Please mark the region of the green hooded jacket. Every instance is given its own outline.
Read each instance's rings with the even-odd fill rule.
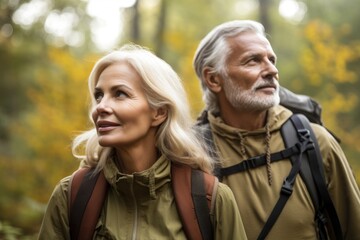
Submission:
[[[142,172],[129,175],[120,173],[115,165],[113,161],[108,161],[104,169],[104,174],[110,185],[106,201],[102,210],[101,216],[97,224],[93,239],[105,239],[109,240],[116,239],[120,240],[151,239],[157,240],[166,239],[175,239],[177,240],[186,239],[178,213],[171,185],[171,162],[162,155],[151,168]],[[214,230],[215,239],[247,239],[245,233],[242,221],[233,195],[231,191],[226,185],[219,183],[215,197],[215,203],[211,213]],[[70,239],[69,229],[68,208],[69,183],[72,176],[68,176],[60,181],[54,190],[48,204],[39,235],[40,240],[50,240]]]
[[[291,168],[290,159],[271,163],[272,185],[269,186],[266,165],[258,168],[224,177],[222,182],[226,184],[232,189],[244,222],[246,232],[248,239],[257,239],[266,221],[279,198],[281,187]],[[326,181],[330,195],[337,211],[345,239],[353,240],[360,239],[360,192],[348,162],[339,144],[329,133],[326,129],[319,125],[312,124],[320,149],[323,159]],[[293,192],[273,227],[266,238],[270,240],[289,239],[307,239],[312,240],[317,239],[316,224],[314,220],[315,210],[305,184],[298,175],[295,182]],[[266,132],[265,128],[250,131],[234,128],[224,123],[220,117],[208,114],[215,144],[220,155],[223,167],[232,166],[248,158],[264,154],[266,150]],[[280,128],[293,113],[281,106],[277,106],[270,109],[268,115],[271,138],[270,139],[270,151],[274,153],[285,149],[281,134]],[[241,148],[241,144],[245,150],[245,156]]]

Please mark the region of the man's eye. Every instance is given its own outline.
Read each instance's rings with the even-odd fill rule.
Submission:
[[[276,59],[275,58],[271,58],[269,59],[271,63],[272,62],[275,66],[276,62]]]
[[[254,64],[260,61],[259,60],[258,58],[250,58],[247,63],[250,64]]]

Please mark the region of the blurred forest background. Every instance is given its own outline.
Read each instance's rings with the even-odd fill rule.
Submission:
[[[72,173],[80,165],[71,155],[70,145],[73,136],[89,127],[88,108],[87,78],[95,61],[106,52],[129,42],[134,42],[148,47],[173,66],[182,78],[186,87],[195,117],[203,107],[200,88],[192,67],[193,54],[201,38],[216,25],[228,20],[241,19],[253,19],[263,23],[279,60],[280,83],[295,92],[308,95],[322,103],[324,124],[342,140],[341,144],[351,164],[359,184],[360,180],[360,98],[360,32],[358,27],[360,0],[195,0],[25,0],[0,0],[0,200],[0,239],[36,239],[46,204],[54,187],[61,178]]]

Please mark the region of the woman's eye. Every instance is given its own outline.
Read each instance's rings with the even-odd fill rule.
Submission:
[[[127,97],[128,96],[124,91],[118,90],[115,92],[115,96],[118,97]]]
[[[95,92],[94,95],[94,99],[98,102],[100,102],[103,96],[103,93],[101,92]]]

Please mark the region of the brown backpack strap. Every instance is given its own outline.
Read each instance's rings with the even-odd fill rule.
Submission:
[[[193,169],[189,166],[175,163],[172,163],[172,183],[176,204],[184,229],[186,235],[188,239],[213,239],[213,230],[210,218],[210,212],[212,196],[216,177],[198,170]]]
[[[184,229],[186,235],[188,239],[213,239],[213,230],[210,218],[210,211],[213,201],[214,188],[216,185],[216,177],[198,170],[193,169],[186,165],[172,163],[172,184],[174,191],[176,204]],[[83,240],[92,239],[101,211],[106,195],[108,184],[102,171],[94,175],[94,169],[86,168],[82,168],[75,172],[71,181],[70,205],[69,222],[71,239],[75,240],[79,239]]]
[[[70,234],[72,240],[83,240],[92,239],[102,208],[104,202],[106,197],[106,193],[108,188],[108,184],[102,171],[98,173],[94,174],[94,168],[81,168],[73,174],[73,177],[71,181],[70,206],[69,218]]]

